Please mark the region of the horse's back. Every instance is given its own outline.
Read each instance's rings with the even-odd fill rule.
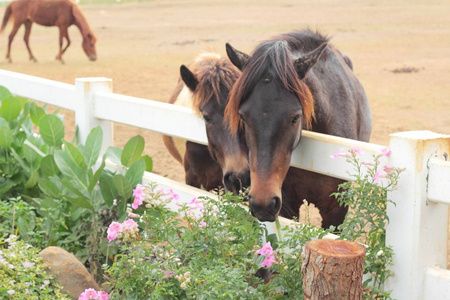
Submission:
[[[312,68],[305,79],[306,83],[312,92],[315,102],[316,121],[313,125],[313,131],[364,141],[369,141],[372,128],[372,122],[370,106],[365,92],[361,83],[352,70],[353,65],[349,57],[343,54],[333,46],[329,44],[319,60]]]

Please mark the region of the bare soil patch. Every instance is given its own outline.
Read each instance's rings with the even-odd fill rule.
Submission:
[[[0,68],[73,84],[76,77],[112,77],[115,92],[160,101],[167,101],[177,81],[180,65],[189,63],[201,50],[213,49],[225,55],[225,43],[228,42],[240,50],[250,52],[257,43],[276,34],[296,29],[311,28],[332,36],[332,43],[352,59],[355,73],[363,83],[371,105],[374,125],[371,142],[387,146],[390,133],[409,130],[429,130],[441,133],[450,133],[450,86],[448,82],[450,74],[450,20],[448,16],[450,1],[353,1],[349,0],[337,1],[330,0],[308,1],[283,0],[277,1],[257,0],[241,1],[160,0],[155,2],[106,5],[84,5],[82,8],[98,38],[98,61],[94,63],[88,61],[81,48],[81,37],[76,27],[69,29],[72,44],[64,57],[66,64],[62,65],[55,60],[58,47],[58,29],[33,25],[30,41],[32,50],[39,63],[28,62],[28,55],[22,39],[24,28],[20,30],[13,43],[12,54],[13,64],[8,64],[5,59],[7,38],[11,28],[10,24],[0,38]],[[121,146],[132,136],[140,133],[146,140],[145,152],[154,158],[155,171],[178,181],[184,181],[184,170],[166,151],[159,134],[115,124],[115,144]],[[73,137],[74,115],[66,111],[66,122],[72,129],[67,133],[68,137]],[[3,17],[5,10],[2,6],[0,13]],[[404,66],[413,67],[405,72]],[[397,73],[391,70],[404,70]]]

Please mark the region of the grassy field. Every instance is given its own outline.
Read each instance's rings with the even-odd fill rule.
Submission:
[[[33,25],[31,37],[31,47],[39,63],[30,62],[22,39],[24,28],[20,30],[13,44],[12,57],[14,62],[10,64],[0,58],[0,68],[74,84],[75,78],[98,76],[113,78],[114,92],[166,102],[176,84],[180,65],[189,63],[201,50],[212,49],[224,54],[226,41],[242,51],[250,52],[257,43],[276,34],[296,29],[311,28],[332,36],[332,43],[353,60],[354,71],[365,87],[372,109],[374,127],[371,142],[388,145],[390,133],[409,130],[427,130],[450,134],[450,87],[448,83],[450,75],[450,1],[388,1],[324,0],[312,1],[282,0],[278,1],[256,0],[245,1],[159,0],[145,2],[128,0],[119,2],[103,0],[82,1],[82,8],[98,38],[98,62],[91,63],[81,50],[81,35],[74,26],[68,30],[73,43],[64,57],[66,64],[62,65],[55,61],[58,47],[58,29]],[[146,153],[154,157],[156,171],[183,182],[184,170],[167,153],[158,134],[116,125],[116,145],[122,145],[131,135],[140,134],[146,138]],[[0,57],[4,57],[11,24],[0,38]],[[73,114],[67,113],[66,122],[73,127]]]

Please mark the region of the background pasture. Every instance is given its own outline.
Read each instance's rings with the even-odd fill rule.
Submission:
[[[257,43],[275,34],[308,27],[332,36],[332,43],[353,60],[355,72],[365,87],[372,109],[374,125],[371,142],[384,145],[388,144],[389,134],[398,131],[427,129],[440,133],[450,133],[450,86],[448,82],[450,66],[450,1],[389,1],[385,0],[373,1],[335,0],[301,1],[288,0],[274,1],[168,0],[141,2],[133,1],[123,2],[100,0],[81,1],[82,7],[92,28],[98,37],[97,51],[98,61],[90,63],[81,48],[81,36],[74,25],[69,31],[72,44],[64,56],[66,64],[62,65],[55,60],[58,47],[58,28],[33,25],[30,44],[38,63],[28,62],[28,54],[22,40],[24,29],[20,30],[13,44],[12,54],[13,64],[8,64],[5,59],[7,38],[11,24],[0,37],[0,68],[74,84],[75,78],[99,76],[113,78],[114,92],[161,101],[167,101],[177,81],[180,65],[189,63],[201,50],[213,49],[225,55],[225,42],[229,42],[239,50],[250,52]],[[115,143],[121,147],[132,135],[141,134],[146,140],[146,153],[154,157],[154,169],[158,173],[180,181],[184,181],[184,170],[166,151],[158,134],[115,124]],[[72,125],[72,131],[68,130],[68,138],[73,137],[74,115],[65,111],[67,125]],[[0,14],[3,18],[5,7],[2,3]]]

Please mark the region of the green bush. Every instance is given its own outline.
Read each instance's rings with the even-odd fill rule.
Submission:
[[[22,98],[13,96],[8,90],[0,86],[0,199],[4,202],[11,202],[15,198],[23,199],[21,203],[27,202],[30,218],[20,216],[15,225],[19,230],[18,234],[30,243],[40,247],[59,246],[73,253],[88,266],[93,274],[97,276],[100,269],[100,262],[105,260],[107,242],[104,228],[112,219],[125,218],[126,214],[125,210],[127,201],[132,195],[132,187],[141,182],[144,171],[152,171],[152,159],[147,155],[142,155],[144,147],[144,139],[140,136],[133,137],[126,144],[123,150],[117,147],[110,147],[101,158],[100,153],[104,134],[99,126],[91,130],[84,144],[73,144],[64,140],[65,132],[61,118],[57,113],[47,114],[43,108]],[[105,163],[106,158],[124,167],[124,174],[108,170]],[[13,205],[9,205],[10,210],[4,212],[4,216],[13,215]],[[35,218],[40,219],[39,228],[36,227]],[[115,253],[113,248],[110,253]]]
[[[11,235],[7,240],[0,239],[0,299],[40,299],[44,300],[57,299],[70,299],[70,297],[61,293],[61,288],[55,282],[53,277],[46,272],[46,267],[38,255],[39,250],[28,244],[23,241],[17,239],[16,235]]]

